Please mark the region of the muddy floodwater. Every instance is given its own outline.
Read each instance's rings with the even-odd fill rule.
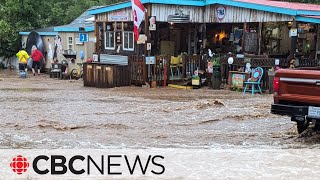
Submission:
[[[103,148],[111,146],[130,147],[201,147],[232,146],[251,147],[266,146],[286,148],[317,147],[317,137],[309,138],[300,137],[296,132],[295,123],[290,121],[290,118],[270,114],[270,105],[273,99],[269,94],[251,96],[250,94],[243,96],[241,92],[236,92],[225,90],[213,90],[206,88],[191,90],[185,90],[169,88],[162,88],[152,89],[132,86],[108,89],[103,89],[84,87],[82,80],[64,80],[50,79],[48,75],[30,76],[26,79],[22,79],[14,72],[2,71],[0,85],[0,148]]]
[[[213,148],[231,148],[252,149],[256,151],[260,149],[319,149],[319,132],[308,132],[303,135],[298,135],[294,122],[291,122],[289,117],[276,116],[270,113],[270,108],[273,98],[270,94],[242,96],[242,92],[223,90],[213,90],[206,88],[187,90],[168,88],[159,88],[153,89],[134,86],[108,89],[103,89],[84,87],[82,80],[63,80],[51,79],[48,75],[30,76],[26,79],[19,78],[16,72],[1,71],[0,76],[0,135],[0,148],[35,148],[39,149],[66,148],[107,148],[111,147],[130,148],[198,148],[202,149]]]

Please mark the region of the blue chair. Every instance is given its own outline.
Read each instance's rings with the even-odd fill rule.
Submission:
[[[245,86],[243,94],[244,96],[246,92],[249,85],[251,85],[252,89],[251,90],[252,95],[254,95],[255,92],[259,92],[262,93],[261,87],[260,86],[262,77],[264,72],[262,68],[260,67],[255,68],[252,72],[251,77],[252,78],[249,78],[247,82],[244,82]],[[257,85],[258,89],[259,90],[255,90],[255,85]]]

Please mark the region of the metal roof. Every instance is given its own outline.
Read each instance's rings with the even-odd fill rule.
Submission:
[[[266,0],[173,0],[160,0],[162,1],[156,0],[140,0],[144,4],[148,3],[159,4],[185,5],[188,6],[205,6],[214,4],[218,4],[232,6],[258,10],[288,15],[294,16],[301,15],[311,15],[316,16],[320,15],[320,5],[312,4],[299,3],[287,2],[276,1]],[[89,10],[89,13],[93,15],[112,11],[125,8],[131,7],[131,1],[126,1],[124,2],[115,4],[97,8]]]
[[[38,32],[39,35],[52,36],[58,35],[58,33],[56,32],[54,32],[54,27],[47,27],[45,28],[44,28],[33,30],[23,32],[19,32],[19,35],[29,35],[31,31],[35,31]]]
[[[280,1],[264,0],[233,0],[235,1],[244,2],[254,4],[258,4],[268,6],[283,8],[286,8],[296,10],[316,11],[320,11],[320,5],[312,4],[303,3],[291,2]]]

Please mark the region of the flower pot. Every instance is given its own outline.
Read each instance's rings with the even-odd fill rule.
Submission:
[[[200,80],[198,79],[192,79],[192,85],[199,86],[200,84]]]

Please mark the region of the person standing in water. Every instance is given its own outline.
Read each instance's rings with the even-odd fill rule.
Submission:
[[[23,49],[19,51],[16,55],[18,58],[19,66],[19,70],[21,71],[25,71],[26,73],[28,69],[27,68],[27,64],[29,57],[28,53]]]
[[[44,57],[41,51],[39,51],[35,45],[33,46],[32,47],[32,52],[31,57],[33,61],[32,66],[32,70],[34,77],[35,75],[35,69],[37,66],[37,72],[39,76],[40,74],[40,67],[41,63],[40,62]]]

